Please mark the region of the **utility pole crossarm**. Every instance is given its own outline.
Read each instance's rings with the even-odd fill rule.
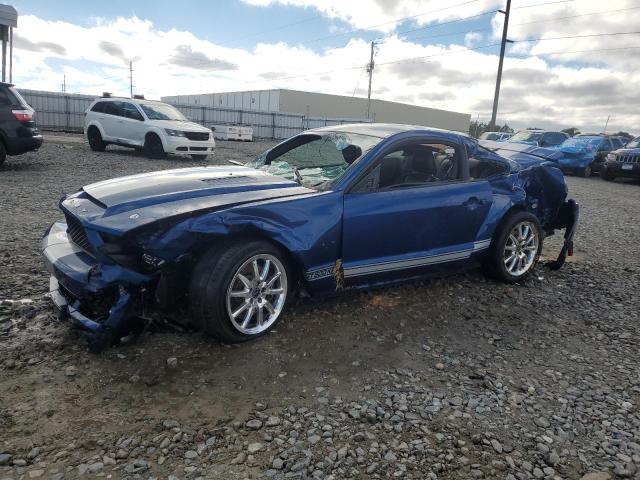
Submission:
[[[498,70],[496,82],[491,120],[489,126],[489,131],[494,131],[496,125],[498,104],[504,57],[507,40],[508,26],[510,11],[511,0],[507,0],[505,11],[499,11],[505,15],[503,29]]]

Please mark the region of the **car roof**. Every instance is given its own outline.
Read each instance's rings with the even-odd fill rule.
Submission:
[[[123,97],[110,96],[108,97],[97,97],[93,102],[104,101],[126,101],[132,103],[155,103],[162,104],[166,103],[157,100],[153,100],[137,98]]]
[[[469,136],[464,133],[424,126],[386,123],[357,123],[353,124],[346,124],[322,127],[306,131],[309,132],[340,132],[361,134],[385,138],[395,134],[411,131],[419,131],[464,136]]]

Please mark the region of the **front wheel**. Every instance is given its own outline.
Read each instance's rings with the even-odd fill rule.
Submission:
[[[153,159],[164,158],[165,154],[161,139],[155,134],[151,133],[146,136],[144,144],[143,149],[144,154],[149,158]]]
[[[251,241],[246,243],[241,242],[215,247],[203,256],[194,269],[190,289],[190,302],[194,322],[207,333],[225,342],[232,343],[244,342],[265,334],[275,326],[280,317],[288,298],[291,282],[286,258],[279,249],[264,241]]]
[[[508,283],[516,283],[529,276],[537,263],[542,249],[543,240],[542,231],[538,218],[528,212],[518,211],[510,214],[505,219],[498,231],[494,235],[487,258],[487,266],[490,274],[499,280]]]
[[[0,142],[0,165],[1,165],[5,162],[7,154],[6,149],[3,142],[1,140]]]
[[[590,177],[592,173],[592,169],[591,166],[587,166],[583,168],[578,168],[576,172],[579,177]]]
[[[106,147],[106,143],[104,142],[100,132],[97,127],[93,126],[88,129],[87,133],[87,137],[89,145],[91,150],[97,152],[103,152]]]
[[[601,178],[607,181],[613,181],[615,178],[615,176],[610,173],[606,168],[603,168],[600,173]]]

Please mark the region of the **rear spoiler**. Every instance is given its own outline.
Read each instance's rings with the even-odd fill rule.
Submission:
[[[549,262],[545,265],[552,270],[559,270],[564,264],[568,255],[573,256],[573,238],[577,227],[579,215],[579,205],[572,199],[570,199],[562,205],[558,214],[556,224],[558,228],[565,228],[564,241],[561,251],[556,260]]]

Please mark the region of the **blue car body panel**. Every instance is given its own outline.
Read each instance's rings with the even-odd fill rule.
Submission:
[[[553,163],[555,152],[537,147],[502,143],[496,152],[480,147],[472,138],[454,132],[410,126],[373,124],[354,126],[328,127],[316,131],[357,131],[381,137],[381,142],[363,155],[326,190],[301,187],[298,183],[245,167],[210,167],[156,172],[97,183],[63,199],[60,206],[73,227],[56,222],[43,238],[43,254],[53,276],[75,300],[116,286],[121,293],[108,318],[121,322],[132,289],[154,284],[163,273],[162,268],[142,272],[139,268],[117,264],[110,258],[109,249],[114,241],[128,241],[159,265],[173,265],[228,238],[264,238],[282,247],[288,254],[303,286],[313,294],[333,293],[337,288],[363,287],[448,269],[455,269],[476,264],[490,246],[494,231],[509,210],[517,208],[535,213],[546,230],[563,227],[555,221],[568,192],[561,172]],[[454,144],[464,148],[467,157],[495,162],[504,167],[504,173],[476,180],[470,179],[389,191],[353,192],[349,190],[378,157],[393,147],[415,139]],[[79,229],[87,248],[78,248],[69,237],[77,236]],[[76,319],[87,326],[79,313]]]

